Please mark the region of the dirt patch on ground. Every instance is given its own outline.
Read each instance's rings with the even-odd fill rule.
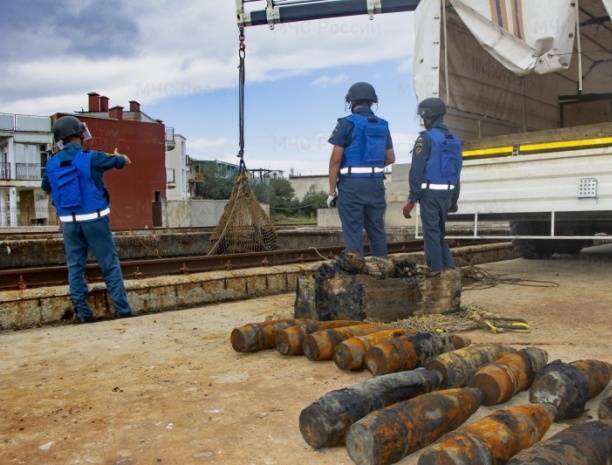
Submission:
[[[274,465],[305,464],[348,465],[352,463],[343,447],[315,453],[303,441],[298,429],[299,411],[327,391],[368,378],[367,373],[343,373],[331,363],[312,363],[302,357],[283,357],[273,351],[250,355],[234,354],[228,342],[232,327],[261,319],[270,314],[287,315],[291,312],[294,296],[286,295],[82,326],[49,328],[0,334],[0,464],[32,464],[175,465],[198,464]],[[479,331],[468,333],[475,342],[505,342],[519,346],[535,344],[549,351],[551,359],[599,358],[612,363],[612,263],[595,257],[532,262],[516,260],[485,266],[491,272],[559,282],[559,289],[505,286],[464,293],[464,304],[477,304],[499,313],[520,316],[532,322],[532,333],[492,335]],[[416,464],[418,453],[400,462],[404,465]],[[528,401],[524,393],[512,403]],[[564,425],[555,425],[550,432],[559,431]],[[476,419],[490,410],[481,409]]]

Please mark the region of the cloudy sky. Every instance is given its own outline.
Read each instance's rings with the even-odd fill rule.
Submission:
[[[77,110],[87,106],[86,92],[95,91],[110,97],[112,105],[128,105],[128,100],[135,99],[141,102],[143,111],[173,127],[188,138],[188,153],[196,158],[234,161],[237,148],[237,35],[234,0],[30,0],[22,1],[1,0],[0,28],[3,38],[0,42],[0,111],[42,115]],[[345,114],[343,98],[352,81],[370,81],[376,86],[380,97],[379,114],[389,120],[400,161],[407,161],[417,128],[411,72],[413,16],[409,13],[378,15],[374,21],[360,17],[281,25],[272,31],[265,27],[247,29],[247,166],[291,170],[304,174],[325,173],[329,152],[327,140],[338,118]]]

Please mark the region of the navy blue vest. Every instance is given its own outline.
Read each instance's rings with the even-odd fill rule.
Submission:
[[[51,185],[51,196],[58,216],[76,215],[93,213],[107,208],[109,204],[105,191],[94,184],[91,174],[91,163],[90,152],[80,151],[70,160],[61,160],[58,155],[51,158],[47,163],[45,171]]]
[[[373,116],[366,116],[355,113],[345,118],[354,124],[352,135],[351,145],[345,148],[341,168],[354,167],[369,167],[384,168],[389,130],[388,123],[384,119]],[[380,172],[378,176],[384,176]],[[367,174],[364,176],[371,176],[371,174]],[[356,174],[352,176],[360,176]]]
[[[424,181],[433,184],[447,184],[456,185],[459,181],[462,168],[462,148],[460,140],[448,131],[440,128],[431,128],[427,133],[431,146],[430,154],[426,164]]]

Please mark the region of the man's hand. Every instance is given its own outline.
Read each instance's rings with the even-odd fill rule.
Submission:
[[[328,208],[332,208],[336,207],[337,199],[337,194],[335,193],[331,194],[329,194],[327,200],[327,204]]]
[[[456,213],[458,210],[458,206],[456,203],[452,205],[449,210],[449,213]]]
[[[127,155],[119,153],[117,147],[115,147],[114,152],[111,154],[109,155],[114,156],[119,156],[123,157],[125,161],[125,165],[131,165],[131,160]]]
[[[403,215],[406,219],[410,219],[411,217],[411,213],[415,206],[415,204],[414,202],[408,201],[403,208]]]

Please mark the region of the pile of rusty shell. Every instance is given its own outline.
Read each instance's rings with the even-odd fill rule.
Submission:
[[[470,344],[469,339],[453,335],[436,335],[429,333],[419,333],[414,335],[400,336],[384,343],[373,346],[366,354],[366,366],[374,376],[410,369],[426,364],[442,353],[465,347]]]
[[[330,447],[343,444],[347,433],[352,424],[374,411],[395,403],[429,392],[439,387],[442,377],[437,373],[420,368],[415,370],[391,374],[370,379],[349,387],[329,392],[300,412],[299,427],[304,440],[313,448]]]
[[[346,340],[336,346],[334,353],[334,361],[339,368],[346,370],[362,370],[365,366],[366,354],[371,347],[381,343],[388,342],[399,336],[404,336],[411,333],[409,330],[401,329],[391,329],[376,332],[365,336],[357,336]]]
[[[296,324],[296,320],[292,319],[284,319],[280,320],[272,320],[259,323],[248,324],[234,329],[231,334],[231,342],[232,346],[235,351],[244,353],[255,352],[268,349],[273,349],[275,346],[275,331],[281,329],[287,328]]]
[[[538,444],[530,449],[522,451],[511,460],[507,465],[607,465],[612,458],[612,423],[599,421],[592,421],[567,428],[549,439]]]
[[[320,321],[314,320],[298,320],[296,325],[285,329],[276,330],[274,335],[277,350],[284,355],[303,355],[303,343],[305,336],[317,331],[342,327],[361,324],[362,322],[358,321],[348,320]]]
[[[380,327],[375,324],[367,323],[363,324],[319,331],[306,336],[303,345],[303,350],[306,357],[312,361],[317,361],[330,360],[333,358],[334,350],[337,345],[345,340],[355,336],[361,336],[373,333],[380,330]]]
[[[503,353],[514,353],[514,349],[498,344],[483,344],[470,346],[440,355],[433,361],[425,366],[426,368],[438,371],[442,374],[446,388],[467,386],[479,368],[496,360]]]
[[[612,384],[606,391],[603,396],[598,410],[598,415],[600,420],[612,420]]]
[[[468,419],[480,407],[482,400],[482,394],[478,389],[468,388],[459,388],[424,394],[408,401],[399,402],[381,410],[376,411],[354,424],[350,429],[346,439],[347,452],[357,465],[386,465],[394,463],[413,452],[432,443],[445,434],[456,429]]]
[[[449,433],[423,453],[419,459],[418,465],[502,465],[519,452],[530,447],[541,439],[552,424],[556,408],[549,404],[532,404],[518,406],[500,410],[471,424],[462,427],[457,431]]]
[[[492,405],[503,403],[509,400],[517,393],[529,388],[537,374],[542,371],[548,361],[548,354],[544,350],[533,347],[528,347],[516,353],[505,353],[493,363],[480,368],[473,377],[470,385],[481,390],[485,396],[484,405]]]
[[[612,372],[611,366],[606,362],[595,360],[580,360],[568,364],[557,360],[546,366],[542,372],[535,380],[530,389],[530,401],[534,403],[550,403],[558,408],[556,421],[578,417],[583,414],[586,402],[598,395],[609,383]]]

